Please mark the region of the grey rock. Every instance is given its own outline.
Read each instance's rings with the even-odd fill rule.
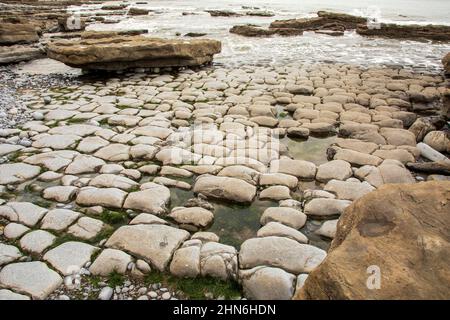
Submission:
[[[5,266],[0,272],[0,284],[3,286],[18,292],[29,294],[35,299],[44,299],[62,284],[63,280],[56,272],[48,268],[44,262],[24,262],[22,263],[15,263]]]
[[[44,255],[43,259],[47,261],[56,269],[64,275],[69,275],[73,273],[75,269],[80,269],[90,260],[93,253],[99,249],[95,247],[86,243],[70,241],[71,242],[66,242],[49,251]]]
[[[189,238],[189,232],[164,225],[133,225],[131,226],[123,226],[116,230],[106,243],[107,247],[123,250],[144,258],[159,270],[162,271],[166,268],[174,252],[181,244],[185,240]]]
[[[269,236],[271,237],[255,238],[247,240],[241,245],[239,257],[239,263],[240,267],[245,269],[260,266],[271,266],[281,268],[290,273],[296,274],[303,273],[308,273],[315,269],[323,260],[326,256],[326,251],[307,244],[301,244],[296,241],[282,237]]]
[[[259,300],[290,300],[294,293],[294,286],[295,276],[279,268],[267,267],[257,267],[249,270],[241,270],[239,274],[241,279],[245,296],[250,299]]]

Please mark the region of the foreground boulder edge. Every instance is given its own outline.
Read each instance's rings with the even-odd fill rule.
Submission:
[[[214,54],[221,52],[221,42],[216,40],[203,39],[187,40],[183,40],[152,38],[140,36],[114,36],[106,38],[86,38],[78,40],[62,40],[53,42],[48,45],[47,50],[48,57],[62,62],[72,67],[95,70],[120,70],[132,68],[197,66],[212,62]]]
[[[441,181],[412,184],[396,184],[386,185],[354,202],[341,217],[338,224],[336,236],[332,243],[327,257],[321,265],[310,274],[303,288],[295,295],[294,299],[450,299],[450,274],[447,269],[450,264],[450,182]],[[371,266],[378,266],[381,275],[379,289],[369,289],[373,283],[367,270]]]

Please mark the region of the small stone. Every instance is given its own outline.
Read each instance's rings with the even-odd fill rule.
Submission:
[[[9,163],[7,164],[0,164],[0,184],[5,184],[3,185],[10,184],[21,183],[25,181],[33,178],[39,174],[41,170],[40,167],[23,163]]]
[[[101,220],[95,219],[88,217],[81,217],[77,222],[77,223],[73,225],[68,229],[68,233],[75,236],[79,238],[88,240],[93,238],[101,232],[105,225]]]
[[[99,249],[86,243],[79,242],[69,241],[71,242],[66,242],[51,250],[46,253],[43,258],[51,264],[55,268],[60,272],[65,275],[69,275],[73,273],[76,268],[81,269],[81,267],[85,265],[87,261],[90,261],[91,255]]]
[[[0,301],[5,300],[30,300],[30,298],[28,296],[16,293],[12,291],[5,289],[0,289]]]
[[[295,229],[299,229],[305,225],[306,219],[306,215],[302,212],[293,208],[285,207],[271,207],[266,209],[260,219],[261,224],[264,225],[272,221],[281,223]]]
[[[136,266],[139,270],[145,274],[151,272],[151,268],[149,264],[143,260],[139,259],[136,262]]]
[[[44,115],[40,112],[36,111],[32,114],[33,119],[39,121],[44,119]]]
[[[7,264],[16,260],[20,258],[22,255],[18,249],[14,246],[1,243],[0,244],[0,266]]]
[[[146,287],[142,287],[138,289],[137,293],[140,295],[145,295],[147,293],[147,289]]]
[[[43,193],[43,198],[56,201],[60,203],[66,203],[72,201],[78,189],[77,187],[71,186],[54,186],[52,187],[46,188]]]
[[[24,292],[36,299],[44,299],[62,284],[63,280],[58,274],[58,273],[48,268],[44,262],[24,262],[22,263],[15,263],[5,266],[0,272],[0,285],[20,292]]]
[[[130,255],[122,251],[114,249],[104,249],[100,254],[95,260],[90,267],[90,272],[94,275],[108,276],[111,272],[117,272],[123,274],[126,272],[128,264],[133,260]]]
[[[98,297],[101,300],[110,300],[114,292],[112,288],[108,286],[103,288],[102,289]]]
[[[66,209],[53,209],[46,214],[42,220],[41,228],[50,230],[61,231],[65,229],[75,221],[80,215],[81,213]]]
[[[259,199],[264,200],[266,199],[271,200],[279,201],[280,200],[290,199],[291,197],[289,188],[285,186],[271,186],[261,191],[259,195]]]
[[[335,160],[328,162],[319,166],[316,176],[316,180],[323,182],[326,182],[333,179],[341,180],[345,180],[352,176],[352,171],[350,163],[342,160]]]
[[[325,221],[322,225],[315,233],[321,236],[322,236],[333,239],[336,233],[338,219],[334,220]]]
[[[30,252],[39,254],[52,245],[56,237],[50,233],[46,231],[40,230],[36,230],[28,233],[20,239],[20,245],[23,250]]]
[[[304,212],[308,215],[318,216],[323,217],[342,214],[347,207],[351,204],[351,201],[323,198],[314,198],[305,205]]]
[[[294,293],[294,286],[295,276],[279,268],[267,267],[258,267],[248,270],[242,270],[240,273],[240,278],[242,279],[244,292],[248,298],[259,300],[290,300]]]
[[[9,239],[16,239],[23,235],[26,232],[30,230],[29,228],[21,224],[15,223],[10,223],[4,228],[3,233],[4,231],[4,236]]]

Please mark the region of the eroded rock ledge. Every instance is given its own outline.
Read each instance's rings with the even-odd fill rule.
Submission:
[[[356,30],[358,34],[366,36],[375,36],[388,38],[403,39],[427,39],[437,41],[450,41],[450,26],[438,25],[428,25],[424,26],[420,25],[408,25],[386,24],[382,23],[379,28],[370,28],[365,24],[358,25]]]
[[[377,190],[361,198],[348,207],[339,220],[336,234],[327,257],[319,267],[311,272],[302,289],[296,294],[295,298],[302,299],[450,299],[450,279],[446,270],[450,262],[450,217],[449,213],[450,197],[450,181],[410,184],[384,185]],[[370,290],[366,284],[370,275],[367,271],[368,266],[375,266],[379,268],[381,278],[379,290]]]
[[[242,25],[231,28],[229,32],[251,37],[260,36],[270,36],[275,34],[284,35],[300,35],[305,31],[312,31],[333,36],[343,35],[345,30],[356,30],[357,33],[364,36],[372,36],[401,39],[424,39],[436,41],[450,41],[450,26],[440,25],[409,25],[387,24],[382,23],[378,26],[374,25],[369,25],[366,17],[356,16],[347,14],[324,11],[318,11],[317,17],[280,20],[273,21],[267,29],[256,26]]]
[[[70,66],[85,69],[108,70],[117,70],[141,67],[161,67],[194,66],[203,65],[212,61],[213,55],[221,51],[221,41],[204,39],[188,40],[172,40],[156,38],[149,38],[141,36],[112,36],[114,37],[100,38],[85,37],[79,40],[61,40],[50,43],[47,48],[47,53],[49,57],[62,62]]]
[[[317,12],[318,17],[312,18],[306,18],[283,20],[276,20],[270,24],[270,28],[292,28],[304,30],[313,30],[322,29],[328,25],[334,24],[338,23],[339,24],[346,29],[356,29],[358,24],[362,24],[367,22],[367,18],[345,14],[322,11]]]

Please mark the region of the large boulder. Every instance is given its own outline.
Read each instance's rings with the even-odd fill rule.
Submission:
[[[332,243],[327,257],[318,268],[311,272],[302,289],[294,297],[301,299],[450,299],[450,276],[447,271],[450,264],[450,217],[449,212],[450,182],[441,182],[426,182],[415,184],[404,184],[386,185],[354,202],[339,219],[336,235]],[[378,270],[380,278],[379,289],[375,290]]]
[[[47,53],[49,57],[62,62],[70,66],[85,69],[116,70],[141,67],[161,67],[192,66],[201,65],[212,61],[213,55],[221,51],[221,43],[216,40],[201,39],[191,40],[183,40],[152,38],[141,36],[116,36],[105,38],[85,38],[78,40],[61,40],[50,43],[47,48]]]
[[[302,35],[303,31],[298,29],[292,28],[270,28],[268,29],[260,27],[249,25],[238,25],[232,27],[228,32],[249,37],[256,37],[276,35],[287,36],[293,36]]]

